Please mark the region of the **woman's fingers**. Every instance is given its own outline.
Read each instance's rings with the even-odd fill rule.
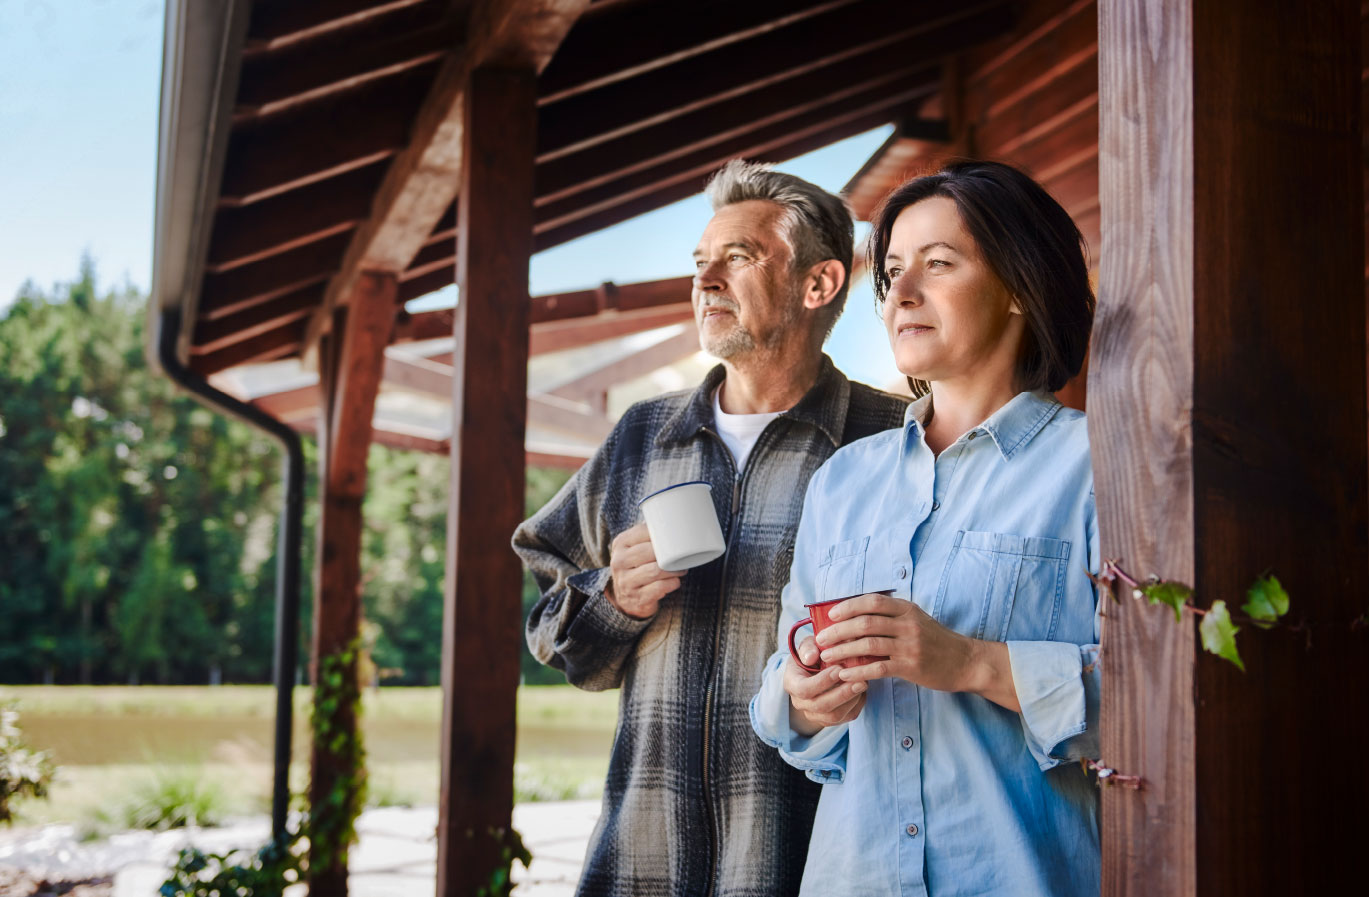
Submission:
[[[892,638],[877,636],[869,636],[833,645],[822,650],[820,656],[822,661],[827,664],[834,664],[853,657],[870,656],[889,657],[896,651],[896,642]]]

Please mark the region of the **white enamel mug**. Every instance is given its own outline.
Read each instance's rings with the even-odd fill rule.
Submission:
[[[726,546],[711,497],[711,485],[705,482],[698,481],[676,484],[654,492],[639,501],[659,567],[667,572],[679,572],[707,563],[722,555]]]

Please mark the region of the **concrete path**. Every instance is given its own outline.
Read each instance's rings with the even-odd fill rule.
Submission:
[[[80,843],[73,827],[56,825],[0,835],[0,865],[39,870],[54,880],[113,874],[113,897],[155,897],[179,849],[189,842],[212,852],[262,844],[269,833],[269,819],[256,817],[211,829],[124,833],[103,841]],[[352,897],[422,897],[433,893],[435,878],[437,809],[433,808],[380,808],[364,811],[357,823],[359,842],[351,854],[349,888]],[[517,897],[573,897],[588,840],[599,815],[599,800],[521,804],[514,808],[514,824],[534,858],[529,871],[516,864],[513,875]],[[288,890],[287,897],[303,894],[303,886]]]

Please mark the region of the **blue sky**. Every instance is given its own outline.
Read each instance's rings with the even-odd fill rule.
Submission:
[[[82,253],[90,252],[102,284],[129,283],[145,291],[150,277],[163,13],[163,0],[0,0],[0,243],[0,309],[9,303],[26,279],[45,287],[74,278]],[[608,280],[623,284],[690,273],[690,253],[710,213],[704,198],[695,197],[535,256],[530,273],[533,294],[593,286]],[[897,378],[888,346],[873,310],[868,284],[857,284],[829,345],[829,351],[847,374],[881,386]],[[788,162],[781,167],[834,191],[841,187],[889,133],[882,128]]]

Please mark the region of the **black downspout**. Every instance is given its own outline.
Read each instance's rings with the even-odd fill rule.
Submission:
[[[272,808],[272,838],[278,840],[285,834],[289,797],[288,773],[291,756],[292,717],[292,694],[298,658],[300,560],[305,466],[301,440],[297,432],[259,409],[211,386],[206,379],[181,364],[176,351],[181,319],[180,308],[163,310],[158,318],[157,354],[161,367],[170,379],[214,408],[237,418],[275,438],[284,450],[284,499],[280,517],[276,575],[273,679],[276,690]]]

